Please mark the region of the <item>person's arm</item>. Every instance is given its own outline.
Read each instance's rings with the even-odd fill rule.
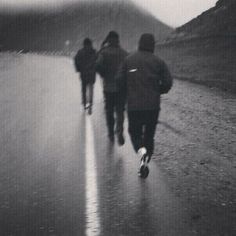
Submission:
[[[99,54],[98,52],[97,58],[95,64],[95,66],[96,72],[100,74],[100,76],[104,77],[104,56],[102,52],[100,52]]]
[[[171,88],[173,84],[173,79],[169,70],[167,66],[163,61],[162,63],[161,73],[160,90],[161,94],[164,94],[168,93]]]
[[[74,58],[74,62],[75,68],[77,72],[80,72],[80,56],[79,51]]]
[[[126,61],[124,61],[119,68],[118,72],[117,73],[115,78],[119,93],[120,93],[120,95],[124,102],[125,103],[127,95],[127,66]]]
[[[124,57],[123,61],[119,67],[119,68],[116,75],[116,83],[119,90],[121,90],[126,91],[127,87],[126,89],[127,83],[127,63],[126,59],[129,54],[124,50],[122,48],[123,57]]]

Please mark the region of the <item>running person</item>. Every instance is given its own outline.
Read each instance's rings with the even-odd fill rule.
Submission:
[[[140,176],[146,178],[148,174],[147,165],[151,158],[154,148],[154,137],[160,109],[160,95],[168,92],[172,86],[172,78],[166,64],[158,57],[154,55],[155,41],[153,34],[143,34],[140,39],[138,51],[128,56],[122,65],[116,77],[118,86],[120,91],[127,100],[128,118],[128,129],[133,147],[137,154],[141,160],[140,172]],[[145,168],[147,173],[142,173]]]
[[[124,110],[124,102],[121,98],[120,94],[119,94],[115,79],[115,75],[116,75],[121,63],[122,63],[127,55],[128,55],[126,51],[121,48],[119,42],[119,35],[115,31],[111,31],[106,38],[102,44],[103,48],[99,51],[98,56],[96,63],[96,69],[103,79],[103,87],[105,107],[106,119],[108,130],[108,136],[111,142],[114,142],[114,136],[115,130],[117,135],[119,145],[123,145],[125,141],[123,135]],[[116,131],[115,128],[115,122],[116,124]],[[116,114],[116,119],[114,118]]]
[[[95,64],[97,56],[96,57],[96,52],[92,45],[92,41],[88,38],[85,38],[83,44],[83,48],[79,50],[74,59],[76,70],[78,72],[80,72],[81,85],[82,93],[82,104],[84,108],[84,109],[88,109],[88,113],[90,114],[92,113],[93,97],[93,85],[94,87],[96,73],[95,68]]]

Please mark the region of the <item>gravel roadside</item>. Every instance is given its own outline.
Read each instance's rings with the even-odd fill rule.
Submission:
[[[236,159],[236,96],[216,89],[210,89],[204,86],[182,81],[176,80],[172,91],[167,95],[163,96],[162,101],[162,108],[156,138],[156,149],[154,158],[159,166],[163,169],[173,190],[183,201],[187,202],[191,210],[192,220],[196,227],[196,231],[197,235],[236,235]]]

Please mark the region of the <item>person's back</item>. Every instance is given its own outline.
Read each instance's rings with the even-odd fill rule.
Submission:
[[[77,71],[81,73],[81,77],[87,79],[86,77],[90,77],[95,76],[95,67],[96,57],[97,59],[96,51],[92,46],[88,45],[89,46],[85,46],[81,49],[80,49],[75,57],[75,64]]]
[[[103,78],[103,88],[105,92],[118,92],[115,79],[115,75],[116,75],[121,63],[122,63],[128,54],[125,50],[121,48],[118,42],[118,41],[111,39],[109,42],[108,46],[104,47],[99,53],[98,58],[96,64],[96,68],[98,72]]]
[[[171,77],[168,71],[164,62],[152,53],[145,51],[138,51],[128,56],[126,60],[127,80],[127,102],[129,110],[154,110],[159,108],[160,102],[160,95],[171,87],[172,81]]]
[[[114,78],[121,63],[122,61],[123,63],[124,59],[127,55],[127,54],[122,48],[114,46],[110,45],[112,46],[107,46],[107,47],[103,49],[101,53],[104,58],[103,64],[104,62],[105,72],[104,77],[112,77]]]

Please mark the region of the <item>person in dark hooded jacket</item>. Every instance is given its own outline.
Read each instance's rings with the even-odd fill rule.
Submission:
[[[98,58],[96,62],[96,69],[103,79],[103,87],[105,107],[107,125],[108,129],[108,134],[110,141],[114,142],[114,127],[116,122],[116,131],[119,145],[123,145],[125,141],[123,135],[124,108],[123,101],[120,96],[115,80],[115,76],[121,64],[125,58],[129,54],[125,50],[120,47],[119,40],[119,35],[115,31],[111,31],[106,38],[102,44],[102,47],[98,54]],[[114,119],[116,114],[116,120]]]
[[[87,38],[83,40],[83,48],[78,51],[74,59],[75,67],[77,72],[80,72],[81,85],[82,91],[82,103],[85,109],[88,109],[89,114],[93,113],[92,112],[93,96],[93,85],[94,87],[96,73],[95,68],[95,64],[97,56],[96,54],[96,50],[93,48],[91,39]]]
[[[143,34],[140,39],[138,51],[128,56],[122,65],[116,77],[117,85],[122,96],[127,101],[128,119],[129,126],[128,129],[134,149],[141,159],[141,165],[140,170],[150,161],[154,148],[154,137],[160,109],[160,95],[166,93],[172,88],[172,78],[166,64],[158,57],[154,55],[155,39],[152,34]]]

